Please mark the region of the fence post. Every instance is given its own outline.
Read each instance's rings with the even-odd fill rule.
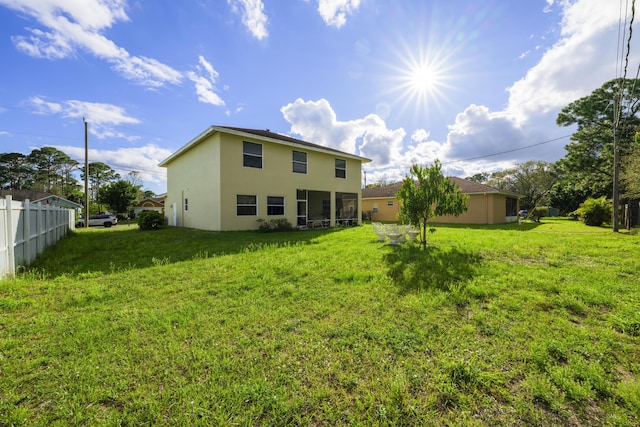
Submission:
[[[14,249],[15,241],[15,237],[13,234],[13,209],[12,196],[7,194],[6,199],[7,210],[6,221],[6,227],[7,249],[8,257],[9,275],[15,275],[15,254]]]
[[[31,219],[31,204],[29,199],[24,200],[24,225],[24,240],[25,241],[24,246],[25,264],[29,265],[32,259],[31,254],[31,229],[30,225]]]

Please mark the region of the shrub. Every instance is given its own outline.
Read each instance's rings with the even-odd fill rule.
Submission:
[[[549,215],[549,211],[548,207],[536,207],[530,212],[529,216],[532,220],[536,222],[540,222],[540,219],[544,217]]]
[[[612,203],[603,196],[597,199],[590,198],[583,202],[577,210],[572,213],[578,215],[586,225],[595,226],[599,226],[610,221],[612,213]]]
[[[262,232],[283,231],[290,231],[294,229],[290,222],[287,219],[283,218],[281,219],[274,219],[269,221],[262,219],[258,219],[259,224],[258,230]]]
[[[163,215],[159,212],[155,211],[142,211],[137,216],[137,222],[141,230],[150,230],[163,228],[165,224],[165,219]]]

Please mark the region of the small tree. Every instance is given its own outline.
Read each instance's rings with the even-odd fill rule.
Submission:
[[[424,167],[414,164],[410,170],[412,177],[405,177],[396,197],[401,203],[400,219],[404,222],[408,222],[419,227],[423,249],[426,248],[426,242],[427,224],[430,218],[437,216],[448,215],[457,216],[467,211],[466,203],[468,196],[463,194],[458,186],[441,173],[441,163],[436,159],[432,167]]]
[[[114,182],[100,188],[98,195],[98,201],[105,204],[115,213],[128,213],[138,200],[138,188],[129,182],[122,180]]]

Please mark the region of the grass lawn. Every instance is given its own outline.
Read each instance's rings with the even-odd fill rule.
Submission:
[[[544,223],[500,226],[438,226],[425,252],[416,244],[393,246],[378,243],[371,225],[345,229],[282,233],[233,232],[219,233],[174,228],[145,232],[124,224],[110,229],[78,230],[46,252],[19,277],[0,281],[0,425],[161,425],[322,426],[497,425],[640,426],[640,236],[561,219],[543,219]]]

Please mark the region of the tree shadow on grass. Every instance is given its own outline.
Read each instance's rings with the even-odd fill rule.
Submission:
[[[472,278],[481,259],[480,254],[455,248],[444,250],[435,246],[428,246],[424,249],[418,245],[404,245],[397,247],[391,252],[384,256],[384,260],[388,266],[388,275],[399,288],[402,293],[406,293],[421,290],[433,290],[450,291],[454,288],[466,287],[467,282]]]

